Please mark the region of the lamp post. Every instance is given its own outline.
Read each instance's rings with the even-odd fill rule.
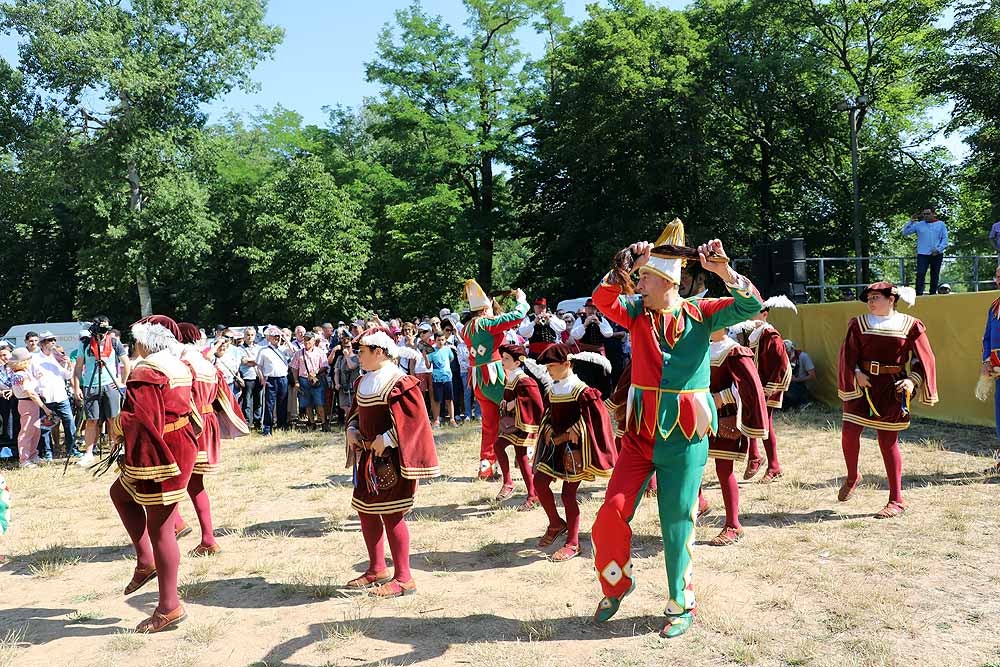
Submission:
[[[862,264],[863,248],[861,230],[861,213],[859,179],[858,121],[860,112],[866,109],[868,104],[868,98],[862,95],[855,98],[847,98],[837,106],[837,110],[849,112],[850,136],[852,164],[853,198],[853,230],[854,248],[856,256],[855,277],[855,285],[860,287],[863,283],[863,271]]]

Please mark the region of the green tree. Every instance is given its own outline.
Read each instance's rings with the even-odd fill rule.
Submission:
[[[45,92],[58,100],[67,118],[91,140],[89,168],[107,178],[107,188],[98,183],[97,191],[109,201],[96,202],[103,227],[91,231],[99,247],[83,253],[89,259],[123,251],[129,264],[120,268],[137,286],[141,312],[152,312],[150,282],[160,272],[175,268],[168,261],[179,251],[191,262],[206,252],[205,236],[214,233],[211,216],[203,210],[204,193],[184,172],[183,153],[203,119],[199,106],[237,87],[250,88],[249,74],[255,64],[271,54],[283,35],[281,30],[264,24],[264,0],[134,0],[126,4],[113,0],[10,0],[0,3],[2,26],[17,31],[25,40],[20,47],[22,70]],[[195,211],[165,210],[169,204],[185,208],[193,201]],[[169,248],[163,253],[163,243],[169,239]]]

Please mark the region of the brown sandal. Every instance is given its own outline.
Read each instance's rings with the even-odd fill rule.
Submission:
[[[347,582],[346,587],[352,589],[364,589],[388,583],[392,580],[391,573],[387,570],[376,573],[366,573],[358,577]]]
[[[393,598],[410,595],[416,593],[416,588],[415,581],[411,579],[409,582],[401,582],[394,579],[368,591],[373,596],[384,599]]]
[[[136,632],[143,633],[154,633],[166,630],[178,624],[186,618],[186,612],[183,605],[179,605],[177,608],[165,614],[158,612],[154,612],[154,614],[140,623],[136,628]]]
[[[150,581],[156,578],[157,572],[155,567],[145,570],[136,567],[131,580],[124,589],[124,595],[130,595],[141,588]]]
[[[565,562],[579,555],[581,550],[579,545],[565,545],[551,555],[550,560],[553,562]]]
[[[858,485],[858,481],[852,482],[846,479],[838,491],[838,501],[845,502],[852,497]]]
[[[214,555],[222,551],[221,547],[217,544],[208,545],[200,544],[189,552],[189,556],[194,557],[201,557]]]
[[[763,477],[759,480],[758,484],[769,484],[782,477],[783,477],[783,472],[779,470],[780,471],[772,471],[768,470]]]
[[[726,526],[717,536],[708,542],[709,545],[719,547],[733,545],[740,541],[743,535],[743,529]]]
[[[179,540],[180,539],[192,533],[193,532],[191,527],[185,523],[182,523],[180,527],[175,528],[175,538]]]
[[[567,525],[564,522],[561,526],[554,528],[549,527],[539,540],[538,547],[547,547],[554,543],[555,540],[562,534],[568,531]]]
[[[540,503],[537,497],[528,497],[522,504],[517,507],[517,512],[523,512],[530,511],[541,504]]]
[[[874,518],[879,519],[886,519],[898,517],[905,512],[905,507],[900,503],[891,500],[885,507],[874,515]]]
[[[744,473],[743,480],[751,480],[757,473],[766,459],[761,458],[759,459],[749,459]]]
[[[504,484],[501,489],[496,496],[494,500],[498,503],[503,502],[513,497],[514,493],[514,484]]]

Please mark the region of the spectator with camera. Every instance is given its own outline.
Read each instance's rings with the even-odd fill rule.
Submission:
[[[584,309],[584,313],[577,319],[571,330],[570,336],[577,344],[581,351],[588,352],[593,352],[604,355],[606,339],[610,338],[614,335],[614,331],[609,321],[598,312],[591,299],[587,299]]]
[[[360,361],[349,334],[345,330],[340,337],[339,349],[330,355],[334,356],[333,369],[335,397],[334,409],[337,410],[339,423],[343,425],[351,408],[354,394],[354,385],[361,373]]]
[[[39,351],[34,357],[34,363],[38,373],[40,394],[48,409],[57,416],[60,421],[66,455],[70,456],[76,454],[75,439],[76,431],[73,411],[67,391],[67,381],[73,377],[73,367],[67,355],[58,348],[55,334],[47,331],[39,335],[40,342]],[[41,458],[47,461],[53,460],[52,430],[45,428],[42,432]]]
[[[130,371],[131,363],[124,347],[119,340],[111,335],[112,329],[110,318],[101,314],[95,318],[89,329],[90,337],[78,353],[73,376],[74,395],[78,403],[82,403],[85,417],[84,428],[85,451],[77,463],[82,466],[88,466],[94,463],[93,449],[99,435],[101,423],[118,416],[121,406],[125,378]]]
[[[299,386],[298,397],[300,414],[305,414],[310,430],[315,430],[318,424],[325,432],[326,428],[325,420],[324,397],[327,376],[329,367],[326,352],[316,345],[315,333],[306,331],[303,336],[303,347],[296,352],[290,365],[294,381]]]
[[[528,341],[528,348],[529,356],[533,359],[550,346],[557,343],[562,342],[562,334],[566,329],[567,325],[565,321],[548,311],[546,298],[537,298],[533,305],[533,310],[518,327],[517,332],[523,338]]]

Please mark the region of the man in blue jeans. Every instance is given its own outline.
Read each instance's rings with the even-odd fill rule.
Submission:
[[[929,267],[931,274],[931,288],[930,293],[936,293],[939,286],[939,278],[943,257],[943,253],[948,244],[948,232],[945,223],[937,218],[936,212],[933,207],[926,207],[918,216],[914,216],[903,228],[902,235],[906,236],[917,235],[917,263],[916,292],[918,296],[924,294],[926,273]]]
[[[271,435],[273,428],[288,429],[288,364],[290,359],[289,348],[283,340],[283,334],[278,327],[271,325],[265,331],[266,343],[258,352],[256,362],[265,380],[264,393],[264,413],[262,423],[262,435]]]

